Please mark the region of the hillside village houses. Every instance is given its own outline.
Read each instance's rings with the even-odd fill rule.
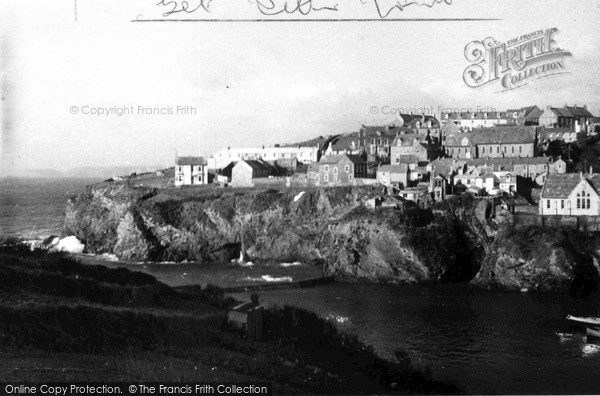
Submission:
[[[580,132],[589,132],[587,127],[591,124],[594,117],[588,110],[586,105],[579,107],[576,105],[571,107],[566,105],[561,108],[556,108],[548,106],[539,118],[539,125],[551,128],[567,128],[572,130],[577,133]]]
[[[540,214],[593,213],[595,195],[590,191],[590,208],[580,200],[578,208],[576,195],[570,197],[575,177],[567,174],[567,164],[563,159],[541,156],[553,141],[573,143],[600,124],[600,119],[594,118],[586,107],[547,108],[543,111],[536,105],[503,112],[473,113],[442,113],[442,124],[433,116],[400,114],[394,124],[379,126],[361,126],[358,132],[320,137],[300,144],[282,147],[225,149],[219,151],[207,160],[201,157],[180,157],[176,162],[175,185],[208,183],[208,168],[217,170],[219,182],[240,187],[252,187],[261,180],[285,175],[300,184],[332,187],[336,186],[378,183],[404,199],[419,202],[446,200],[447,195],[470,191],[476,195],[527,194],[533,185],[543,186]],[[596,176],[584,178],[593,188]],[[554,185],[563,185],[558,190]]]
[[[533,157],[535,152],[535,130],[530,127],[506,127],[500,128],[487,128],[477,132],[467,133],[461,133],[448,136],[444,144],[445,151],[446,155],[456,158],[492,158],[515,157]]]
[[[578,132],[573,129],[565,127],[559,127],[553,128],[541,127],[537,129],[538,143],[543,145],[555,141],[561,141],[567,143],[572,143],[577,142],[578,134],[582,132]]]
[[[430,156],[429,154],[430,150],[429,145],[420,134],[403,134],[395,137],[390,148],[391,154],[391,160],[392,164],[401,164],[401,157],[413,156],[417,162],[427,162]]]
[[[299,163],[309,164],[318,161],[319,147],[302,147],[296,146],[282,147],[277,145],[273,147],[251,148],[228,148],[220,150],[213,154],[208,160],[208,167],[213,170],[223,169],[232,162],[237,162],[243,160],[261,160],[266,161],[289,160],[296,158]]]
[[[356,179],[367,178],[367,163],[362,157],[354,155],[342,154],[344,155],[332,155],[322,157],[315,167],[311,169],[316,172],[316,176],[307,178],[314,180],[315,184],[321,186],[330,186],[356,184]]]
[[[489,128],[499,126],[522,126],[538,125],[538,121],[543,111],[536,106],[530,106],[515,110],[508,110],[504,112],[496,111],[489,111],[467,112],[460,113],[452,112],[443,112],[441,118],[443,123],[452,122],[463,129],[471,131],[481,128]]]
[[[199,185],[208,184],[208,173],[207,162],[204,157],[196,157],[188,156],[186,157],[177,157],[175,167],[175,186],[194,185]]]
[[[559,174],[549,175],[540,195],[539,210],[539,215],[550,216],[562,215],[569,216],[600,216],[600,196],[598,192],[600,187],[600,174],[588,174],[578,173],[576,174]]]

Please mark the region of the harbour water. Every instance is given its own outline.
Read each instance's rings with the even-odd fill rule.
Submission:
[[[523,293],[502,293],[479,290],[464,285],[408,286],[331,284],[320,288],[270,291],[262,294],[262,301],[268,305],[298,305],[318,313],[322,316],[336,322],[340,328],[357,335],[365,342],[373,346],[381,356],[394,360],[394,350],[406,351],[415,365],[430,369],[435,378],[450,380],[467,393],[482,394],[566,394],[600,394],[600,345],[588,344],[584,329],[569,324],[565,319],[567,314],[600,316],[600,301],[596,296],[578,300],[566,295]],[[238,295],[240,299],[247,299],[246,295]]]
[[[480,290],[463,285],[425,286],[399,286],[332,284],[308,289],[286,289],[263,292],[260,297],[265,305],[298,305],[314,311],[334,322],[342,329],[356,334],[385,358],[394,359],[394,350],[406,351],[415,365],[430,369],[434,378],[449,380],[468,393],[485,394],[490,393],[511,394],[548,393],[557,394],[600,394],[600,346],[587,343],[585,330],[567,323],[565,315],[600,316],[600,302],[597,297],[575,298],[567,295],[526,293],[503,293]],[[81,190],[89,180],[32,180],[0,179],[0,235],[29,238],[61,233],[65,205],[69,195]],[[311,277],[319,271],[304,265],[240,268],[233,265],[161,264],[121,264],[104,257],[87,257],[88,261],[144,271],[173,286],[214,283],[235,286],[241,282],[251,283],[266,275],[286,281],[285,276],[294,279]],[[247,294],[235,294],[241,299],[248,298]]]

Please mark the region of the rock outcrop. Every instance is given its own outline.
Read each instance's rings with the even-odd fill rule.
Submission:
[[[583,238],[575,231],[544,229],[537,227],[516,230],[486,201],[466,200],[451,204],[445,213],[410,208],[402,211],[387,209],[368,211],[363,203],[377,194],[371,187],[350,188],[262,190],[252,189],[176,189],[161,190],[130,186],[125,183],[106,183],[87,187],[86,191],[68,202],[64,233],[78,238],[90,253],[110,253],[125,261],[165,261],[226,262],[238,257],[242,248],[252,261],[314,263],[322,266],[324,273],[342,280],[391,283],[470,282],[479,286],[520,290],[525,288],[546,290],[588,288],[598,284],[598,267],[594,257],[600,257],[600,237],[587,235],[589,242],[583,248],[579,242]]]

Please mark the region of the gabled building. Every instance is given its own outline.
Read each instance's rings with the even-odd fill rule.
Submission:
[[[365,151],[364,147],[359,144],[360,141],[358,132],[345,135],[337,135],[328,141],[323,151],[323,155],[341,155],[345,154],[352,155],[361,155]]]
[[[550,128],[546,127],[541,127],[537,129],[538,140],[538,144],[543,145],[547,144],[554,141],[560,141],[566,143],[572,143],[576,142],[578,137],[578,133],[574,129],[563,127]]]
[[[389,158],[390,154],[390,146],[395,138],[400,133],[402,133],[401,128],[395,125],[375,126],[368,126],[362,125],[359,131],[357,145],[364,148],[367,154],[370,156],[382,158]]]
[[[600,185],[600,175],[585,174],[582,173],[578,174],[560,174],[549,175],[544,185],[540,196],[539,207],[539,214],[549,216],[556,215],[579,216],[600,216],[600,196],[598,192]]]
[[[282,147],[277,145],[273,147],[251,148],[229,148],[220,150],[212,155],[208,160],[208,164],[211,169],[218,170],[223,168],[232,162],[238,162],[243,160],[266,161],[291,160],[295,158],[298,163],[309,164],[318,160],[319,150],[318,146],[310,147],[303,147],[299,145]]]
[[[477,195],[488,194],[494,194],[496,183],[496,177],[490,169],[479,169],[459,175],[454,176],[454,184],[455,186],[460,184],[466,187],[468,191]]]
[[[495,172],[511,172],[518,176],[534,180],[543,174],[558,173],[566,173],[566,163],[561,159],[554,161],[548,157],[527,157],[523,158],[485,158],[465,160],[464,162],[467,172],[483,168],[488,168]]]
[[[430,190],[433,194],[435,201],[438,202],[445,199],[446,195],[451,192],[451,187],[454,182],[454,177],[464,173],[466,169],[465,161],[458,160],[450,158],[444,158],[438,159],[429,163],[426,168],[430,176],[430,184],[431,182]]]
[[[429,145],[420,134],[402,134],[395,137],[392,143],[391,150],[391,164],[400,164],[402,159],[406,159],[407,156],[411,156],[415,158],[417,162],[427,162],[429,159],[429,151],[430,153]]]
[[[587,106],[579,107],[575,105],[571,107],[566,105],[561,108],[547,107],[541,116],[539,125],[551,128],[567,128],[577,132],[588,132],[588,127],[594,117],[587,109]]]
[[[175,186],[194,185],[199,185],[208,184],[208,173],[207,162],[204,157],[198,157],[189,156],[185,157],[179,157],[176,159],[175,170]]]
[[[277,174],[277,168],[271,164],[261,160],[242,160],[235,165],[232,170],[231,185],[234,187],[253,187],[255,179],[262,178],[268,178],[269,176],[273,176]]]
[[[480,128],[490,128],[500,126],[528,126],[539,125],[539,118],[543,112],[537,105],[504,111],[498,111],[462,112],[464,113],[448,112],[442,113],[442,122],[446,123],[451,122],[465,130],[473,131]]]
[[[473,130],[481,128],[488,128],[503,125],[508,125],[513,120],[517,120],[519,114],[516,111],[512,113],[496,111],[492,111],[490,112],[464,112],[460,113],[454,112],[446,112],[441,114],[442,122],[446,124],[447,123],[452,122],[463,130],[473,131]]]
[[[440,144],[441,140],[440,131],[441,125],[439,121],[435,116],[420,114],[415,115],[411,114],[400,114],[398,117],[398,122],[399,126],[409,129],[411,132],[406,133],[415,133],[421,135],[427,140],[429,144]]]
[[[253,301],[240,304],[230,309],[227,314],[227,320],[230,325],[246,332],[246,334],[249,340],[260,341],[262,337],[263,327],[263,314],[264,310],[263,306],[259,304],[258,300]]]
[[[318,185],[327,185],[331,186],[344,185],[352,185],[357,178],[367,178],[367,162],[359,156],[343,154],[345,155],[332,155],[322,157],[318,163],[318,173],[316,183]]]
[[[537,105],[532,106],[524,107],[519,110],[519,115],[518,120],[516,126],[535,126],[539,125],[539,120],[543,112]]]
[[[502,128],[486,128],[470,133],[461,133],[448,136],[444,144],[444,148],[446,155],[459,159],[488,158],[521,157],[533,157],[535,152],[535,130],[530,127],[504,127]]]
[[[398,186],[402,188],[407,188],[409,184],[410,176],[410,171],[408,165],[404,164],[400,165],[385,165],[381,166],[377,172],[377,181],[387,187],[394,186]]]

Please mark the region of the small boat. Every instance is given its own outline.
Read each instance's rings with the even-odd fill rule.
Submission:
[[[569,315],[568,314],[566,320],[569,320],[583,324],[595,326],[600,327],[600,318],[590,317],[577,317]]]
[[[600,328],[592,328],[588,327],[586,330],[587,337],[598,338],[600,339]]]

